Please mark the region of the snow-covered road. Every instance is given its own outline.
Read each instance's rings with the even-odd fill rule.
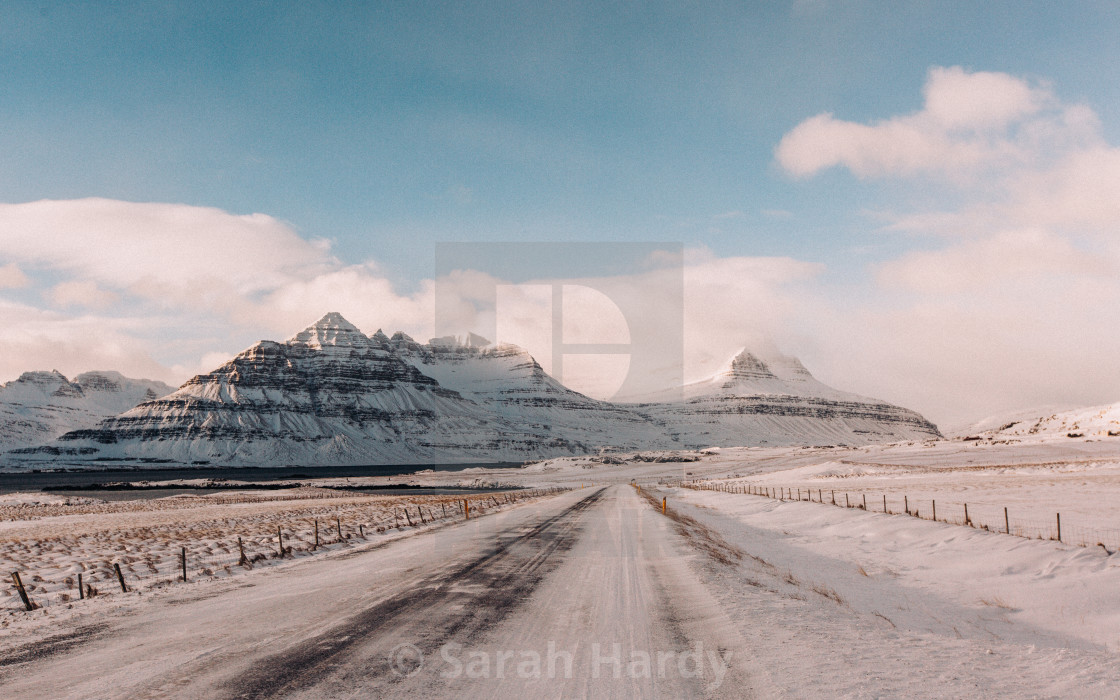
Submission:
[[[0,698],[211,697],[606,698],[645,697],[1116,697],[1120,692],[1115,629],[1115,555],[898,516],[749,496],[661,487],[645,496],[628,484],[577,489],[455,524],[258,569],[235,577],[182,584],[152,593],[102,596],[64,611],[39,611],[0,634]],[[667,494],[668,515],[657,507]]]
[[[234,580],[185,587],[61,633],[0,665],[0,687],[6,697],[542,697],[744,697],[752,695],[742,638],[686,563],[690,547],[672,524],[627,486],[585,489],[360,552],[260,571]]]

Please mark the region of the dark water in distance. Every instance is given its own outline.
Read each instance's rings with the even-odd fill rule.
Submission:
[[[133,468],[115,467],[104,469],[86,469],[71,471],[52,471],[0,473],[0,493],[38,491],[46,487],[68,488],[79,491],[93,484],[126,481],[161,481],[175,479],[225,479],[263,482],[279,480],[382,476],[391,477],[404,476],[428,469],[443,472],[455,472],[470,468],[507,468],[520,466],[520,463],[476,463],[467,464],[372,465],[307,467],[171,467],[167,468],[139,467]]]
[[[138,489],[130,490],[99,489],[95,490],[77,488],[71,489],[52,490],[50,494],[59,496],[86,497],[106,501],[121,501],[148,500],[174,496],[206,496],[218,494],[223,491],[214,489],[171,488]],[[429,487],[425,488],[404,488],[384,489],[374,488],[337,490],[337,496],[342,497],[349,495],[452,495],[475,494],[482,492],[499,491],[505,489],[477,489]],[[250,492],[269,496],[270,492],[255,490],[250,486],[243,489],[236,489],[240,493]]]

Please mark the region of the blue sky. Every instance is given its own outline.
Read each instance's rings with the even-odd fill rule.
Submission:
[[[94,195],[136,201],[187,202],[242,213],[262,211],[291,222],[304,234],[336,239],[338,253],[350,259],[378,258],[409,280],[430,273],[431,243],[443,240],[676,240],[707,245],[720,254],[789,254],[851,266],[890,247],[859,212],[882,205],[892,195],[836,172],[811,182],[796,182],[774,169],[772,151],[785,132],[805,118],[824,111],[859,122],[919,108],[918,87],[931,65],[953,65],[1047,78],[1067,98],[1091,100],[1112,135],[1120,123],[1120,83],[1114,79],[1120,9],[1115,3],[734,3],[706,3],[703,9],[659,3],[467,3],[184,3],[100,5],[80,3],[7,4],[0,71],[5,76],[0,135],[6,166],[0,173],[0,197],[9,202]],[[742,217],[718,220],[712,217],[737,210]]]
[[[874,310],[910,303],[929,309],[955,295],[920,290],[888,295],[875,281],[875,266],[996,236],[992,229],[963,244],[926,230],[884,231],[909,214],[977,206],[979,187],[962,187],[957,177],[913,177],[907,172],[862,173],[848,160],[796,174],[774,151],[800,123],[826,112],[840,122],[870,125],[922,111],[924,87],[937,66],[1005,75],[1044,91],[1052,104],[1089,106],[1097,121],[1092,139],[1120,144],[1120,6],[1114,3],[948,2],[706,2],[701,9],[680,3],[113,3],[5,3],[0,24],[0,203],[96,198],[177,204],[272,217],[306,240],[327,239],[339,264],[373,266],[401,297],[415,299],[432,273],[434,245],[441,241],[678,241],[717,260],[778,256],[818,265],[814,294]],[[955,415],[969,412],[950,401],[862,375],[825,348],[823,325],[791,314],[784,346],[808,356],[832,378]],[[30,253],[8,259],[0,248],[0,267],[15,263],[30,282],[11,285],[6,298],[70,323],[94,313],[45,290],[76,269],[53,266]],[[174,379],[206,353],[236,351],[260,329],[232,316],[175,352],[143,346],[150,371]],[[213,322],[201,309],[171,310],[110,285],[100,312],[120,323],[158,316],[169,329]],[[1064,395],[1005,394],[991,409],[1025,402],[1103,400],[1095,374],[1084,376],[1098,390]],[[1077,250],[1112,246],[1114,239],[1075,235]],[[176,234],[184,247],[209,240],[186,229]],[[173,245],[156,264],[176,265]],[[1060,221],[1047,231],[1066,237],[1069,228]],[[175,345],[171,329],[160,343]]]

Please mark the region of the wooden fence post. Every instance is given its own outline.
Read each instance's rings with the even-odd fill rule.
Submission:
[[[1057,513],[1057,538],[1060,543],[1062,540],[1061,532],[1060,517],[1060,513]]]
[[[968,512],[967,503],[964,504],[965,525],[971,525],[971,521]]]
[[[832,505],[836,506],[835,492],[833,489],[831,492],[831,501]]]
[[[845,498],[845,507],[847,508],[851,508],[850,503],[849,494],[845,492],[844,496]]]
[[[278,537],[279,557],[283,559],[284,553],[283,541],[282,534],[282,530],[280,526],[278,526]]]
[[[904,494],[904,509],[906,514],[909,515],[910,511],[908,505],[908,496]]]
[[[319,540],[319,526],[318,521],[316,518],[314,521],[314,549],[318,548],[320,543]]]
[[[1008,508],[1004,506],[1005,524],[1005,534],[1009,534],[1009,523]]]
[[[35,609],[35,606],[29,598],[22,582],[18,572],[12,572],[12,577],[17,590],[27,611],[31,611]]]
[[[186,551],[185,546],[181,548],[181,558],[182,578],[185,583],[188,579],[187,576],[186,555]]]
[[[341,541],[343,538],[340,521],[340,517],[336,517],[336,524],[339,540]]]
[[[421,520],[422,524],[426,524],[426,522],[420,506],[418,505],[417,504],[417,508],[419,516]],[[499,505],[497,501],[495,499],[495,506]]]
[[[407,510],[407,508],[404,508],[404,510],[409,526],[413,526],[413,523]]]
[[[120,568],[119,563],[115,562],[114,567],[116,573],[121,587],[122,592],[127,592],[127,589],[124,580],[122,572]]]
[[[85,595],[83,585],[83,574],[78,572],[78,579],[79,599],[84,601]]]
[[[866,493],[862,494],[863,509],[866,511],[869,509],[867,509],[866,498]]]
[[[886,513],[888,512],[887,507],[886,496],[884,493],[883,498],[883,512]]]
[[[359,532],[361,537],[364,538],[364,528],[362,524],[360,522],[359,527]]]
[[[932,503],[933,521],[935,522],[937,521],[936,514],[936,501],[932,499]]]

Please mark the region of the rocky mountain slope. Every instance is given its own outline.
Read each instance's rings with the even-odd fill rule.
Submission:
[[[42,444],[72,430],[93,425],[102,419],[121,413],[144,401],[152,400],[172,392],[173,388],[162,382],[128,378],[111,371],[85,372],[71,381],[57,371],[24,372],[17,380],[0,385],[0,451]]]
[[[285,342],[261,341],[212,372],[194,377],[172,394],[145,403],[90,428],[72,431],[47,447],[22,453],[24,459],[55,453],[83,459],[130,459],[213,464],[332,464],[515,461],[606,450],[669,449],[748,444],[847,444],[936,437],[936,428],[911,411],[833,390],[818,382],[793,359],[768,364],[743,351],[713,379],[685,388],[683,401],[622,404],[598,401],[568,389],[550,377],[526,351],[511,345],[492,345],[480,337],[438,338],[422,345],[403,333],[366,335],[333,312]]]
[[[795,358],[777,357],[764,361],[744,348],[722,369],[710,378],[683,387],[681,400],[666,402],[642,402],[635,409],[661,425],[683,445],[740,445],[746,436],[750,445],[855,444],[927,439],[939,436],[937,428],[918,413],[880,401],[836,390],[820,382]]]

